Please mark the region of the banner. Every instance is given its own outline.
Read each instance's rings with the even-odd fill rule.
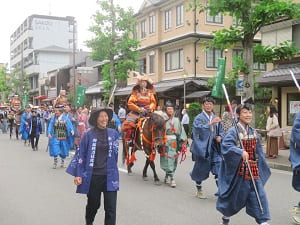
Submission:
[[[84,105],[85,97],[86,88],[81,86],[77,86],[76,91],[76,95],[74,105],[77,106],[82,106]]]
[[[226,59],[224,58],[219,58],[218,61],[218,68],[217,75],[215,79],[214,85],[212,91],[212,96],[216,98],[223,98],[224,94],[223,92],[222,85],[224,82],[225,77]]]
[[[22,98],[22,109],[25,109],[28,104],[28,95],[23,95]]]

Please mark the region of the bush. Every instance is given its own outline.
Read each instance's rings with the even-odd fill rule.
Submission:
[[[194,102],[190,104],[188,109],[187,111],[189,118],[189,137],[191,136],[193,124],[194,119],[200,112],[201,114],[202,108],[201,104],[197,102]]]

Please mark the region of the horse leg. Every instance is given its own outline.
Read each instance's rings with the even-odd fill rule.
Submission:
[[[143,174],[143,180],[146,181],[149,179],[146,177],[148,177],[147,174],[147,170],[150,163],[150,162],[149,158],[146,158],[145,167],[144,165]]]
[[[128,175],[131,175],[129,176],[134,175],[132,173],[132,169],[131,169],[134,164],[132,161],[130,164],[129,162],[129,165],[127,167]]]
[[[154,161],[150,161],[149,159],[150,163],[150,167],[152,168],[154,176],[154,183],[157,185],[161,185],[160,182],[159,178],[158,177],[156,172],[155,167]]]

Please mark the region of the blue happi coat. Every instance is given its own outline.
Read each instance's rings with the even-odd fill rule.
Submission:
[[[35,118],[37,119],[36,130],[35,136],[40,136],[40,135],[42,132],[42,122],[40,117],[38,116]],[[29,129],[30,127],[29,131],[30,136],[32,132],[32,120],[33,116],[32,115],[29,121]]]
[[[22,139],[24,140],[28,140],[29,139],[29,135],[30,129],[29,122],[31,118],[32,114],[30,113],[24,112],[22,115],[21,119],[20,130],[20,134],[22,135]],[[29,123],[26,126],[25,122]]]
[[[298,112],[294,121],[292,131],[290,142],[290,155],[289,159],[291,162],[293,171],[294,171],[292,183],[292,185],[294,188],[296,190],[300,192],[300,112]]]
[[[89,191],[90,184],[93,171],[94,162],[96,150],[97,136],[93,128],[84,134],[79,147],[76,153],[66,171],[68,173],[73,176],[80,177],[82,178],[82,184],[77,187],[77,193],[87,194]],[[118,134],[114,129],[107,128],[108,136],[108,145],[107,170],[107,191],[119,191],[119,175],[117,162],[118,160],[118,148],[119,144],[118,139]]]
[[[68,137],[73,135],[71,134],[72,130],[74,133],[74,130],[71,122],[66,115],[63,114],[62,116],[62,120],[65,121],[66,121],[67,135],[67,139],[65,140],[58,140],[54,135],[54,126],[55,122],[59,119],[55,116],[53,116],[50,120],[50,122],[48,128],[48,134],[52,135],[51,136],[51,138],[49,142],[49,150],[50,156],[55,156],[55,157],[59,155],[60,156],[63,158],[69,156],[69,150],[70,148],[68,142]]]
[[[222,159],[221,154],[220,144],[216,142],[217,129],[218,125],[216,122],[211,128],[209,119],[203,111],[194,119],[192,133],[192,137],[193,141],[191,145],[190,151],[192,152],[194,161],[195,161],[194,167],[190,174],[192,179],[197,182],[201,182],[209,177],[209,172],[211,172],[215,175],[217,175],[219,170],[220,163]],[[220,125],[219,135],[220,135],[222,139],[224,135],[222,125]],[[217,117],[213,113],[212,115],[212,120]]]
[[[270,170],[266,162],[261,143],[255,130],[249,127],[248,134],[250,135],[254,134],[257,138],[256,150],[258,163],[259,177],[256,181],[256,185],[264,208],[264,214],[262,215],[259,209],[258,205],[251,182],[251,181],[243,179],[245,177],[237,174],[242,161],[242,154],[244,150],[239,147],[236,129],[232,127],[225,136],[222,142],[222,151],[223,159],[220,166],[218,184],[218,191],[219,195],[217,203],[217,210],[226,216],[231,216],[235,214],[244,207],[248,207],[246,211],[250,215],[256,218],[264,218],[266,221],[270,219],[266,195],[264,190],[264,186],[271,174]]]
[[[78,137],[78,126],[79,122],[77,117],[72,113],[67,113],[69,114],[66,114],[68,118],[71,122],[74,130],[74,136],[68,136],[67,140],[68,142],[69,148],[71,149],[75,149],[74,142],[74,137]],[[74,122],[72,119],[73,117],[75,120]]]

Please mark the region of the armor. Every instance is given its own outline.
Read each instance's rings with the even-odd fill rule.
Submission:
[[[66,123],[65,121],[61,121],[57,120],[54,125],[54,135],[56,139],[61,140],[66,140],[67,138],[67,128]]]

